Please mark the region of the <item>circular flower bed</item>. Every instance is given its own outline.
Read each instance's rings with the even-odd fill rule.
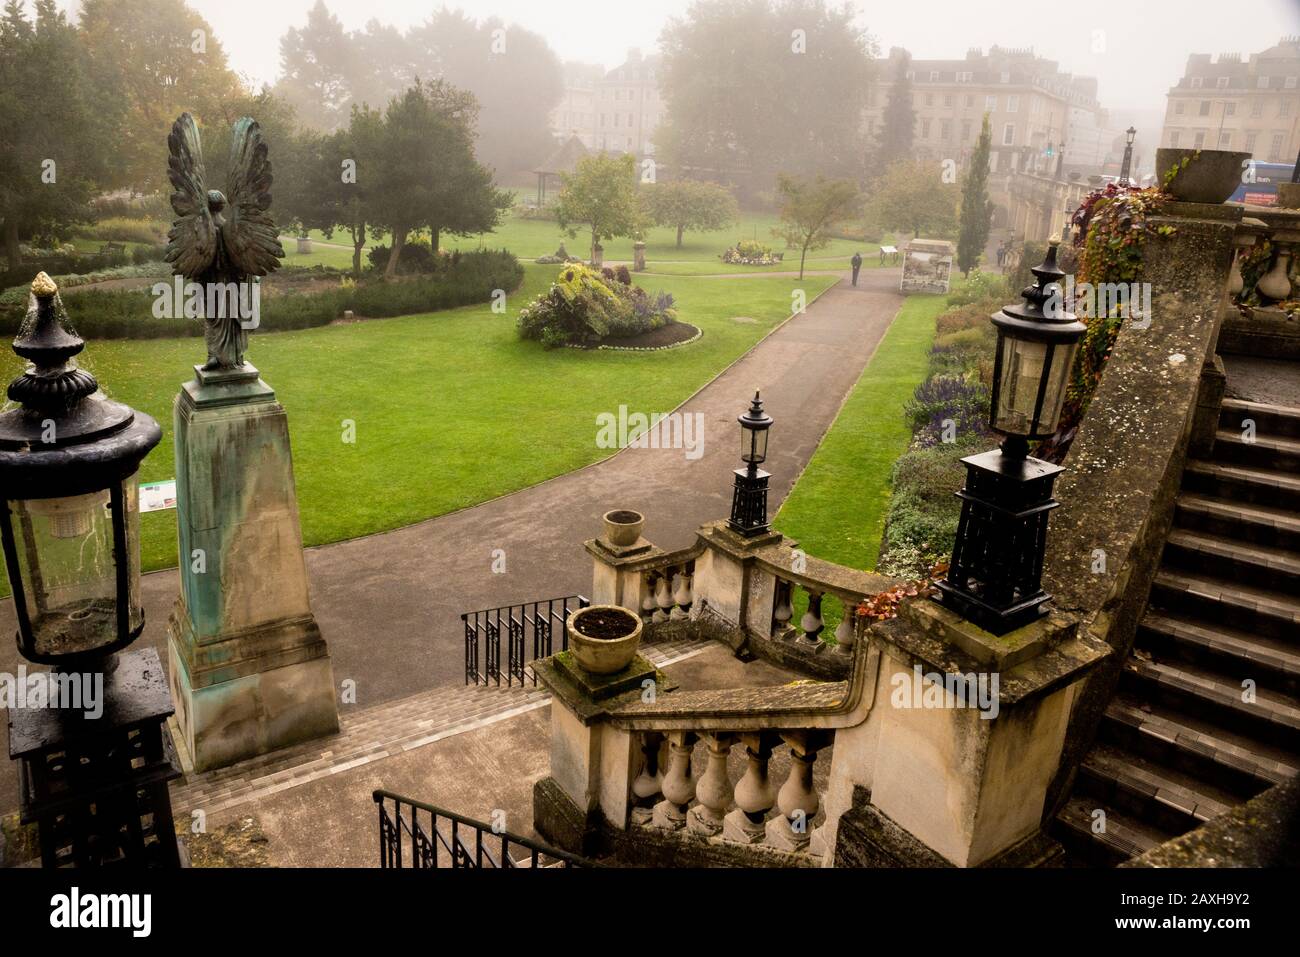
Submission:
[[[627,268],[596,270],[579,263],[572,263],[562,268],[551,288],[523,309],[518,319],[518,330],[521,338],[540,341],[547,348],[566,345],[594,347],[611,340],[631,340],[677,321],[673,297],[665,292],[651,294],[632,284]]]

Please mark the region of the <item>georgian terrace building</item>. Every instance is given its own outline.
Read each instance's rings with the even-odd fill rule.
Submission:
[[[1277,44],[1244,60],[1240,53],[1194,54],[1188,58],[1185,74],[1169,92],[1161,143],[1162,147],[1219,149],[1250,152],[1260,162],[1292,163],[1300,150],[1300,36],[1283,37]]]

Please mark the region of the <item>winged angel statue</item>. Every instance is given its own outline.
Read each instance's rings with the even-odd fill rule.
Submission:
[[[277,269],[284,252],[270,214],[272,173],[267,148],[257,122],[247,116],[237,121],[233,128],[226,192],[207,188],[198,127],[188,111],[177,119],[169,136],[169,178],[174,190],[169,199],[177,217],[169,233],[165,259],[172,264],[173,273],[199,285],[204,290],[237,290],[240,302],[251,278],[263,276]],[[207,309],[204,320],[207,357],[203,370],[240,368],[243,364],[248,338],[238,309]]]

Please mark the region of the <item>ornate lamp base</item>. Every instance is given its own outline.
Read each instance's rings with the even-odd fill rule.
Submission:
[[[767,496],[770,473],[757,469],[754,475],[750,475],[746,468],[734,470],[735,478],[731,516],[728,524],[731,529],[742,536],[749,537],[767,533],[770,528],[767,518]]]
[[[1054,481],[1064,468],[1030,457],[1022,458],[995,450],[962,459],[967,471],[965,487],[957,494],[963,502],[952,558],[946,579],[937,583],[940,594],[934,599],[987,631],[1000,635],[1040,618],[1050,597],[1040,586],[1049,514],[1059,503],[1051,497]]]

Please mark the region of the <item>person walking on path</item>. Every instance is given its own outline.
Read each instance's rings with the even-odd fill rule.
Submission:
[[[852,275],[852,285],[856,287],[858,283],[858,279],[863,260],[859,252],[855,252],[851,259]]]

